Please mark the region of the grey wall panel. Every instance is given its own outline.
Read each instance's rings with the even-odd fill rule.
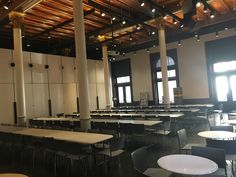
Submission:
[[[34,116],[37,117],[43,116],[47,116],[49,115],[48,102],[48,97],[49,99],[48,92],[48,84],[33,84],[33,88],[34,106]]]
[[[61,58],[60,56],[52,55],[47,55],[47,60],[49,67],[49,83],[58,83],[56,84],[62,83],[62,67]]]
[[[48,83],[47,74],[47,69],[45,69],[46,62],[46,58],[45,54],[33,53],[31,53],[31,59],[33,66],[33,73],[32,75],[33,83]]]
[[[14,118],[13,101],[14,101],[13,96],[13,85],[11,84],[0,84],[0,123],[11,124],[15,123],[14,122]]]
[[[70,57],[62,57],[62,61],[63,71],[62,69],[63,77],[63,83],[74,83],[75,81],[74,75],[75,77],[74,70],[74,66],[73,59]]]
[[[13,81],[13,76],[12,69],[10,65],[10,64],[12,61],[12,55],[11,50],[4,49],[0,49],[0,74],[1,72],[0,77],[0,83],[12,83]]]
[[[50,84],[50,95],[52,107],[52,116],[56,116],[57,113],[62,113],[64,112],[63,101],[63,88],[62,84]]]
[[[31,118],[34,117],[34,98],[33,89],[33,85],[31,84],[25,84],[25,88],[26,102],[26,116],[27,118]]]
[[[90,110],[96,110],[97,106],[96,100],[97,92],[96,84],[89,84],[89,98]]]
[[[29,84],[30,83],[32,82],[32,71],[33,67],[29,67],[29,65],[31,62],[31,56],[30,52],[23,52],[24,68],[24,79],[25,83]]]
[[[74,84],[63,84],[63,95],[64,99],[63,97],[64,103],[64,113],[68,113],[77,112],[76,94],[76,85]]]

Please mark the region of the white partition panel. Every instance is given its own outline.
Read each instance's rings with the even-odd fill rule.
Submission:
[[[33,85],[31,84],[25,84],[26,102],[26,116],[27,118],[31,118],[34,117],[34,100],[33,89]]]
[[[10,65],[12,61],[12,55],[11,50],[4,49],[0,49],[0,73],[1,71],[0,76],[0,83],[12,83],[13,81],[13,76],[12,69]]]
[[[91,83],[96,83],[96,61],[94,60],[88,60],[87,63],[88,69],[87,67],[88,71],[88,82]]]
[[[64,113],[69,114],[67,113],[77,112],[76,94],[76,86],[73,82],[73,84],[63,84],[63,92],[64,100],[63,98],[64,102]]]
[[[30,57],[31,59],[32,65],[33,63],[33,67],[32,71],[33,71],[32,75],[33,83],[48,83],[47,74],[47,69],[45,69],[46,62],[46,58],[45,54],[35,53],[31,53]]]
[[[34,114],[35,112],[34,116],[38,117],[39,116],[47,116],[49,115],[48,102],[48,84],[33,84],[33,89],[34,105],[33,103],[34,107]]]
[[[106,104],[105,91],[105,87],[104,83],[98,83],[97,86],[97,90],[99,101],[99,108],[101,109],[105,109],[106,108]]]
[[[13,85],[11,84],[0,84],[0,123],[11,124],[15,123],[14,122],[14,117],[13,100],[14,102],[13,95]]]
[[[63,68],[64,68],[62,72],[63,72],[63,83],[74,83],[75,80],[74,75],[75,77],[74,71],[74,67],[73,58],[69,57],[62,57],[62,64]]]
[[[50,95],[52,107],[52,116],[54,116],[58,113],[62,113],[64,112],[63,101],[63,88],[62,84],[50,84]]]
[[[29,67],[29,64],[32,63],[31,58],[31,53],[29,52],[23,52],[24,68],[24,80],[26,84],[27,82],[27,84],[32,82],[32,73],[33,67]]]
[[[103,62],[101,61],[96,61],[96,82],[99,83],[104,83],[104,71]]]
[[[47,55],[47,59],[49,67],[49,83],[62,83],[62,67],[61,58],[60,56],[52,55]]]
[[[90,110],[96,110],[97,106],[97,100],[96,102],[97,98],[96,99],[97,95],[97,92],[96,83],[94,84],[89,84],[89,96],[90,106]]]

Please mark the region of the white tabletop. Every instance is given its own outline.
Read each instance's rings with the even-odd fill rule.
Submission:
[[[204,132],[199,132],[198,135],[205,138],[216,139],[229,139],[234,138],[236,137],[236,133],[235,132],[223,131],[202,131]]]
[[[156,125],[162,123],[162,121],[154,120],[130,120],[114,119],[98,119],[92,118],[94,119],[89,119],[93,122],[100,122],[117,123],[123,123],[140,124],[144,124],[146,126],[151,126]],[[42,117],[40,118],[36,118],[33,120],[41,120],[45,121],[49,120],[54,121],[80,121],[80,119],[76,118],[60,118],[52,117],[48,118]]]
[[[29,177],[27,176],[22,174],[12,173],[0,173],[0,177]]]
[[[81,144],[88,144],[90,145],[98,143],[112,138],[113,137],[112,135],[102,134],[93,133],[79,132],[66,131],[58,130],[41,129],[29,128],[16,127],[6,126],[0,126],[0,131],[3,132],[8,132],[23,135],[27,135],[39,137],[49,137],[53,138],[57,140],[61,140],[78,143]]]
[[[168,155],[160,158],[157,163],[162,168],[175,173],[190,175],[204,175],[209,174],[215,172],[218,168],[217,164],[211,160],[201,157],[192,155],[188,155],[177,154],[173,155]]]

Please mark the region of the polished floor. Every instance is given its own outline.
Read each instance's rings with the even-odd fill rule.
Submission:
[[[126,151],[119,158],[115,158],[110,161],[110,163],[105,163],[99,164],[86,174],[87,177],[133,177],[133,169],[130,154],[132,151],[144,145],[152,145],[149,152],[150,152],[149,157],[145,157],[149,159],[149,167],[157,167],[157,160],[164,155],[178,153],[178,142],[176,134],[173,133],[167,136],[156,135],[154,136],[150,136],[143,141],[143,140],[139,138],[135,140],[127,142]],[[0,165],[0,172],[15,172],[22,173],[26,174],[31,177],[49,177],[53,176],[46,173],[48,172],[36,170],[26,168],[21,166],[21,164],[11,165]],[[188,132],[188,137],[190,142],[200,142],[204,143],[205,142],[204,138],[197,136],[197,132],[200,130],[208,130],[211,125],[219,125],[220,121],[219,117],[216,116],[209,119],[209,121],[205,121],[201,122],[198,126],[194,125],[195,129]],[[230,165],[228,165],[228,177],[232,176],[231,169]],[[57,175],[59,176],[66,177],[66,173],[62,173]],[[98,161],[103,161],[103,158],[98,157]]]

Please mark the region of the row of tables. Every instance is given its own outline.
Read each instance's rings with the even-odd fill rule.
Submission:
[[[54,138],[55,140],[59,140],[72,142],[82,144],[93,145],[110,139],[114,136],[111,135],[94,133],[79,132],[67,131],[57,130],[45,129],[27,128],[23,127],[7,126],[0,126],[0,132],[12,133],[20,135],[25,135],[39,137],[45,137]]]
[[[161,122],[163,121],[153,120],[130,120],[114,119],[93,119],[95,118],[89,120],[92,122],[97,122],[114,123],[123,123],[140,124],[144,124],[144,126],[151,126],[159,124],[163,123]],[[73,122],[75,121],[76,122],[81,120],[77,118],[69,118],[59,117],[61,118],[53,117],[41,117],[39,118],[34,118],[33,120],[51,121],[68,121]]]

